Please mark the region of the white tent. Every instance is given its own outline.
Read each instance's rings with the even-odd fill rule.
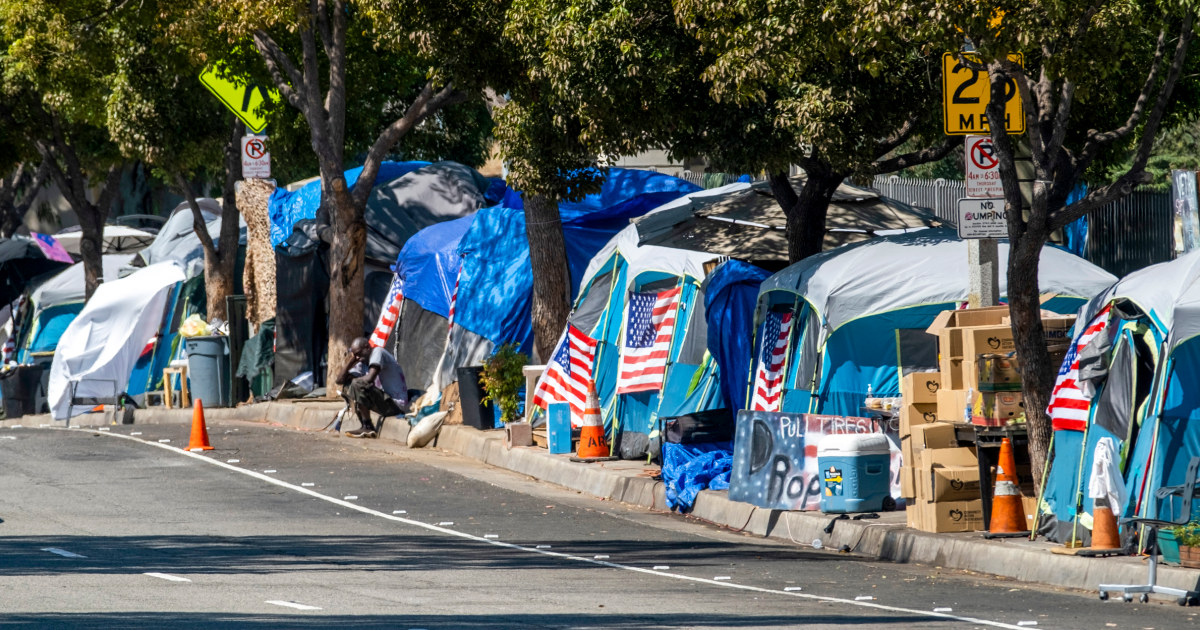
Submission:
[[[52,415],[57,420],[67,419],[72,414],[71,403],[72,394],[76,397],[112,397],[126,389],[132,368],[148,340],[158,331],[171,287],[185,278],[182,268],[174,261],[149,266],[125,278],[102,284],[91,299],[62,335],[51,366],[48,389],[48,397]]]
[[[155,234],[134,228],[120,225],[105,225],[102,238],[103,245],[102,254],[126,253],[133,253],[148,247],[155,239]],[[79,256],[82,230],[73,231],[56,234],[54,238],[72,255]]]

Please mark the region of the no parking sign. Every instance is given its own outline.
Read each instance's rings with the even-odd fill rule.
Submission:
[[[249,179],[253,178],[264,179],[270,178],[270,155],[266,148],[267,135],[247,135],[242,138],[242,179]]]
[[[965,161],[965,192],[967,197],[978,198],[1003,198],[1003,190],[999,175],[998,160],[995,154],[995,149],[990,136],[968,136],[965,143],[966,156]]]

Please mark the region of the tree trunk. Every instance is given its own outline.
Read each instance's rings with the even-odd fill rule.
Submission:
[[[235,185],[241,174],[241,153],[240,140],[246,130],[243,122],[232,116],[233,121],[230,137],[225,150],[225,180],[222,207],[222,223],[214,251],[205,250],[205,282],[208,318],[218,317],[228,321],[227,297],[234,293],[236,261],[239,249],[239,212],[236,204]]]
[[[332,233],[330,254],[329,335],[326,384],[334,383],[344,365],[344,357],[354,339],[364,335],[364,265],[366,238],[365,207],[355,203],[343,177],[337,177],[331,182],[332,190],[325,191],[326,203],[331,204]]]
[[[81,258],[84,265],[85,281],[85,301],[89,300],[103,281],[102,242],[103,229],[109,213],[109,208],[101,208],[94,204],[89,203],[81,207],[75,208],[81,228],[80,251]]]
[[[806,168],[806,179],[798,196],[785,173],[772,174],[769,181],[773,196],[784,210],[787,221],[787,233],[789,262],[794,263],[822,251],[826,228],[826,219],[829,205],[833,195],[844,179],[844,175],[819,166]]]
[[[1027,233],[1011,242],[1008,266],[1008,295],[1015,349],[1020,361],[1023,397],[1028,429],[1030,462],[1035,484],[1039,484],[1047,458],[1052,432],[1051,422],[1046,411],[1059,366],[1051,364],[1041,319],[1040,289],[1037,282],[1041,249],[1046,235]]]
[[[554,197],[546,195],[527,194],[524,201],[527,237],[529,246],[533,280],[532,324],[534,335],[534,357],[536,361],[545,362],[553,355],[555,343],[566,324],[570,309],[570,281],[564,236],[557,201]]]

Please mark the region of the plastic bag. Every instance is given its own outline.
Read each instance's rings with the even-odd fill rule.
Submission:
[[[209,326],[199,314],[194,314],[186,318],[179,328],[179,334],[184,337],[190,337],[205,336],[209,335],[211,331]]]

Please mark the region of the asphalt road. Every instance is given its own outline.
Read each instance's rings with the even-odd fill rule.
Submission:
[[[109,432],[23,428],[0,431],[0,627],[186,627],[623,628],[1181,628],[1197,626],[1197,610],[1164,603],[1099,602],[1093,593],[1069,592],[921,566],[893,564],[770,542],[672,515],[654,513],[598,500],[438,451],[410,451],[386,442],[353,440],[263,425],[231,423],[209,426],[215,451],[184,453],[189,428],[182,425],[128,425]]]

